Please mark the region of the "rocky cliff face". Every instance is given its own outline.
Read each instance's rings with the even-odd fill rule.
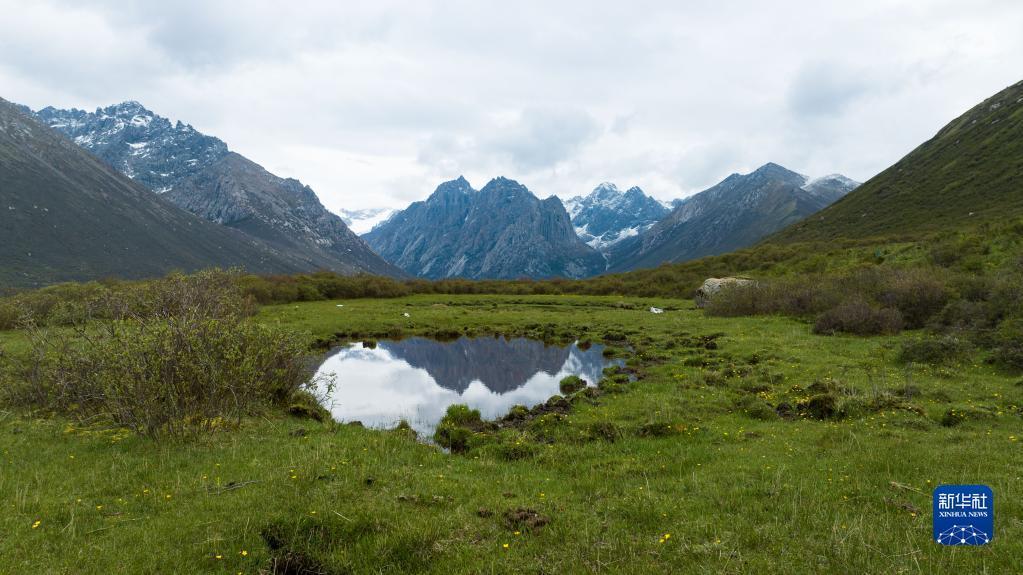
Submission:
[[[402,275],[401,271],[380,259],[364,241],[351,231],[338,216],[326,210],[313,191],[298,180],[279,178],[243,156],[231,152],[199,172],[178,182],[174,188],[162,196],[169,201],[203,218],[241,231],[281,250],[296,254],[312,267],[347,273],[365,272],[386,275]]]
[[[578,238],[563,204],[555,197],[540,200],[521,184],[505,178],[496,178],[479,191],[474,190],[463,177],[440,185],[427,200],[414,203],[362,237],[385,259],[412,274],[433,279],[454,277],[504,279],[515,278],[584,277],[602,272],[605,267],[605,258]]]
[[[304,270],[326,269],[340,273],[404,274],[374,254],[365,242],[349,230],[340,217],[325,210],[313,191],[296,180],[279,178],[248,159],[230,151],[223,141],[196,131],[192,126],[178,122],[173,124],[134,101],[91,111],[46,108],[35,114],[38,119],[65,135],[121,173],[153,190],[171,202],[207,220],[234,228],[281,251]]]
[[[586,197],[577,196],[567,201],[566,206],[579,237],[590,246],[601,251],[605,251],[616,243],[629,237],[635,236],[649,228],[669,213],[669,209],[653,198],[648,196],[638,187],[633,187],[622,193],[613,183],[603,183],[598,186]]]
[[[749,174],[733,174],[715,186],[679,202],[668,216],[638,236],[624,240],[613,247],[609,254],[611,271],[624,271],[719,254],[749,246],[769,235],[820,210],[845,193],[840,190],[850,186],[851,180],[837,175],[820,180],[808,190],[803,188],[816,182],[774,163],[769,163]]]
[[[169,191],[180,181],[202,170],[228,153],[228,146],[219,139],[199,133],[190,125],[179,122],[173,123],[147,109],[137,102],[130,101],[89,112],[76,109],[66,110],[47,107],[36,113],[37,118],[45,124],[61,132],[120,172],[158,193]]]

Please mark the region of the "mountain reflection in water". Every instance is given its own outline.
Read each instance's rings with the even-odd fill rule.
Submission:
[[[463,403],[479,410],[485,419],[503,417],[516,403],[531,407],[559,393],[559,381],[569,375],[577,375],[593,385],[598,381],[604,368],[613,363],[602,356],[603,346],[596,345],[584,350],[575,345],[560,347],[525,338],[483,337],[470,339],[464,337],[455,341],[443,342],[422,338],[411,338],[398,341],[381,341],[373,349],[358,343],[338,350],[324,361],[316,373],[318,380],[331,379],[335,386],[324,402],[338,421],[360,421],[370,427],[383,428],[392,427],[405,418],[418,433],[431,435],[449,405]]]

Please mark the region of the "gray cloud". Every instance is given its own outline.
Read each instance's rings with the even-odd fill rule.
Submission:
[[[892,163],[962,111],[1018,78],[1018,63],[1023,57],[1023,4],[1009,0],[977,0],[968,12],[953,0],[866,0],[854,4],[788,0],[769,5],[751,0],[724,3],[639,0],[635,3],[447,0],[353,2],[252,0],[243,4],[226,0],[0,0],[0,96],[38,108],[48,105],[92,107],[135,98],[165,116],[189,122],[275,172],[309,182],[329,207],[399,206],[429,193],[438,182],[463,173],[478,185],[499,174],[518,179],[540,194],[577,195],[606,180],[639,185],[664,200],[695,192],[729,174],[774,161],[810,175],[838,171],[862,181]]]
[[[798,116],[833,116],[842,112],[853,102],[870,91],[870,81],[862,71],[839,67],[829,63],[816,62],[802,67],[796,75],[789,89],[787,100],[790,111]]]
[[[601,127],[597,120],[584,111],[569,109],[528,108],[520,112],[515,120],[506,126],[501,126],[485,136],[481,145],[482,153],[506,157],[515,169],[528,171],[549,168],[577,153],[580,148],[600,135]]]

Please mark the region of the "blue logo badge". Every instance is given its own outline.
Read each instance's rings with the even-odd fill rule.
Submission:
[[[933,493],[933,536],[936,542],[942,545],[985,545],[994,538],[994,510],[993,491],[986,485],[943,485],[936,488]]]

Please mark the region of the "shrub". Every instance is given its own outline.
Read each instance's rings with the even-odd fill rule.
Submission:
[[[311,387],[304,363],[305,347],[299,337],[280,328],[255,324],[245,319],[246,304],[222,272],[173,277],[147,284],[97,308],[115,318],[93,322],[55,331],[30,325],[25,331],[30,352],[9,368],[16,382],[1,390],[7,403],[50,410],[79,418],[101,418],[148,436],[182,435],[221,428],[226,419],[239,423],[243,416],[269,406],[286,406],[298,390]]]
[[[885,307],[897,309],[901,314],[906,328],[913,329],[923,327],[930,318],[942,310],[951,297],[944,283],[933,271],[923,268],[916,269],[895,271],[885,278],[876,299]]]
[[[563,395],[569,395],[579,391],[586,387],[586,382],[577,376],[571,375],[562,379],[559,384],[560,393]]]
[[[996,332],[994,338],[994,344],[995,348],[994,359],[1004,367],[1014,372],[1023,371],[1023,318],[1017,318],[1003,321]]]
[[[937,336],[903,342],[898,359],[903,363],[918,363],[936,365],[957,363],[969,355],[971,348],[968,342],[954,335]]]
[[[22,315],[17,306],[12,302],[8,302],[0,301],[0,331],[13,329],[17,327]]]
[[[15,402],[53,410],[81,418],[106,417],[119,425],[149,436],[176,435],[212,430],[220,420],[231,419],[239,423],[242,416],[265,406],[282,404],[308,382],[303,362],[304,347],[298,338],[277,328],[239,321],[188,318],[173,320],[126,320],[113,322],[101,329],[81,329],[68,336],[39,330],[31,334],[32,359],[23,371],[24,383],[13,390]]]
[[[861,298],[853,298],[819,315],[813,328],[814,333],[828,335],[832,335],[836,333],[846,333],[858,335],[880,335],[897,333],[902,329],[903,323],[901,313],[895,309],[874,307]]]
[[[485,429],[486,425],[482,419],[479,411],[462,404],[458,404],[449,406],[444,417],[440,420],[434,435],[434,439],[437,444],[450,450],[454,453],[463,453],[469,450],[473,445],[473,438],[476,433]]]

